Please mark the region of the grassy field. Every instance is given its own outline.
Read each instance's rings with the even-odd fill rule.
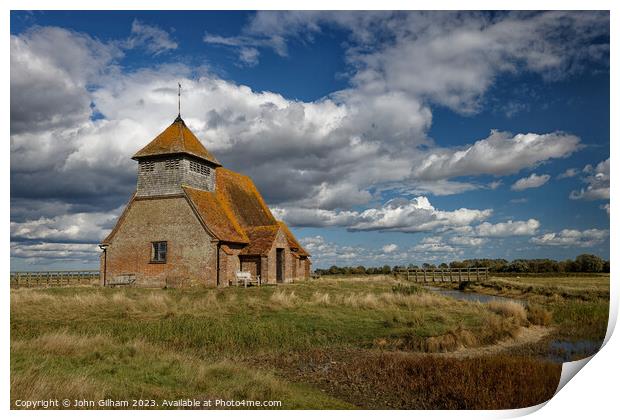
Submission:
[[[177,290],[125,288],[109,289],[90,287],[39,289],[16,289],[11,291],[11,401],[52,398],[126,400],[136,398],[164,401],[184,398],[238,400],[280,400],[284,408],[513,408],[534,405],[551,398],[559,380],[560,366],[523,351],[475,353],[477,349],[493,349],[496,343],[519,339],[521,333],[536,324],[577,336],[588,329],[578,327],[573,331],[565,325],[583,322],[598,332],[602,327],[604,300],[601,296],[586,300],[537,293],[528,286],[568,288],[580,287],[575,283],[540,283],[529,277],[521,286],[520,279],[506,280],[522,287],[529,304],[503,303],[481,304],[452,299],[409,285],[402,285],[391,276],[330,278],[271,287]],[[492,290],[490,286],[476,285],[478,289]],[[449,356],[458,349],[460,357]]]

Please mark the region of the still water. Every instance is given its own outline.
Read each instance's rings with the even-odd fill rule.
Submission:
[[[465,292],[458,290],[450,289],[446,289],[438,287],[432,286],[423,286],[428,290],[433,292],[444,296],[466,301],[475,302],[486,303],[492,301],[504,301],[521,302],[521,300],[490,295],[483,294],[472,292]]]

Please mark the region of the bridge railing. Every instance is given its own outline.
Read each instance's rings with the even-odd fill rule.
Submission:
[[[10,285],[12,288],[25,287],[55,287],[64,286],[87,285],[95,285],[99,283],[100,273],[98,270],[66,270],[64,271],[12,271],[10,274]]]
[[[414,268],[408,269],[403,268],[394,272],[394,275],[399,278],[409,281],[418,282],[452,282],[488,280],[489,271],[488,267],[474,267],[472,268],[446,268],[418,269]]]

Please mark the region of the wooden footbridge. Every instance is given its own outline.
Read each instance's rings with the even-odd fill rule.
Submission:
[[[473,281],[488,280],[488,275],[489,271],[488,267],[475,267],[473,268],[444,268],[422,269],[417,269],[413,268],[409,269],[402,269],[394,271],[394,276],[400,279],[415,282],[450,282]]]

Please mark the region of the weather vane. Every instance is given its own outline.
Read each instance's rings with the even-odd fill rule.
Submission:
[[[178,116],[180,117],[181,99],[181,84],[182,83],[178,82]]]

